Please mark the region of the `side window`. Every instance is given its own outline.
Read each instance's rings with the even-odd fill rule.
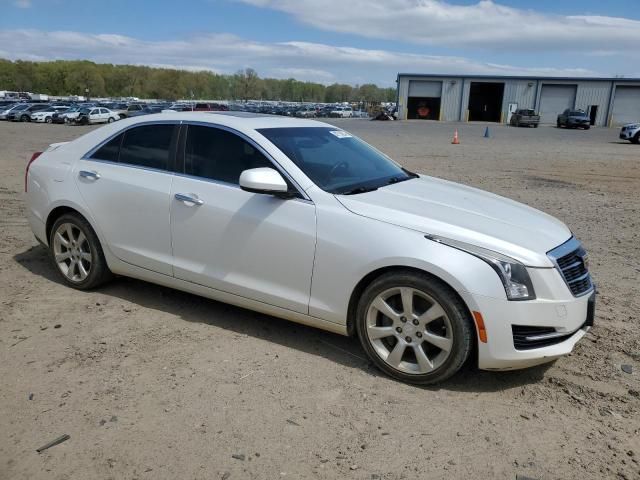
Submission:
[[[124,134],[119,134],[101,147],[91,156],[92,159],[109,161],[116,162],[118,161],[120,147]]]
[[[167,170],[170,156],[170,148],[175,125],[167,124],[157,124],[136,127],[126,131],[124,137],[120,151],[119,162],[143,167]]]
[[[235,134],[221,129],[210,127],[189,125],[187,133],[185,155],[185,173],[189,175],[211,179],[238,185],[241,172],[247,169],[265,167],[273,168],[273,164],[261,153],[243,139]]]

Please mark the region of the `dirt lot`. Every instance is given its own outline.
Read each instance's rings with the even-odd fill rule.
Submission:
[[[479,372],[471,366],[448,383],[432,389],[405,385],[381,376],[366,359],[356,341],[138,281],[121,279],[95,292],[78,292],[63,286],[25,223],[22,197],[24,168],[30,152],[81,135],[88,127],[0,123],[0,423],[0,479],[92,479],[397,478],[514,479],[517,474],[539,479],[640,479],[640,295],[640,147],[617,141],[617,130],[566,131],[548,127],[527,130],[492,126],[491,139],[483,139],[484,125],[459,125],[462,146],[449,143],[456,125],[425,122],[377,122],[346,120],[335,123],[359,135],[414,170],[473,185],[529,204],[564,220],[590,251],[592,271],[599,288],[597,324],[571,355],[545,367],[510,373]],[[67,432],[71,439],[39,455],[34,449]],[[632,374],[622,372],[621,365],[632,366]]]

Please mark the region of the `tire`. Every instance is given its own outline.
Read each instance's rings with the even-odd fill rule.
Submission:
[[[467,360],[473,347],[475,331],[466,306],[447,285],[429,275],[410,272],[392,272],[379,277],[366,288],[359,301],[355,318],[357,334],[365,351],[376,366],[391,377],[404,382],[425,385],[444,381],[456,373]],[[411,315],[405,315],[407,298],[411,298]],[[420,318],[427,312],[432,312],[431,319]],[[420,351],[421,360],[417,359]]]
[[[109,123],[113,123],[115,121],[113,117],[109,117],[108,122]]]
[[[20,121],[23,122],[30,122],[30,117],[26,115],[23,115],[20,117]]]
[[[640,132],[637,132],[635,136],[630,139],[631,143],[634,144],[640,144]]]
[[[560,121],[558,119],[557,124],[557,128],[561,128],[562,126]]]
[[[537,124],[533,124],[534,129],[535,128],[538,128],[539,124],[535,123]]]
[[[51,124],[52,122],[52,118],[50,117],[46,117],[45,119],[45,123]]]
[[[585,129],[583,130],[588,130],[592,127],[589,126],[587,126],[583,128]]]
[[[64,282],[70,287],[81,290],[87,290],[95,288],[111,279],[112,275],[108,268],[99,239],[90,225],[81,215],[74,213],[69,213],[63,215],[56,220],[51,230],[49,241],[49,251],[54,267]]]

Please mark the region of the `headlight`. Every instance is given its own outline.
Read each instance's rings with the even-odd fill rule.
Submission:
[[[532,300],[536,298],[532,283],[526,267],[515,259],[487,249],[462,242],[437,236],[425,235],[427,239],[464,251],[481,259],[490,265],[498,275],[502,282],[508,299],[513,301]]]

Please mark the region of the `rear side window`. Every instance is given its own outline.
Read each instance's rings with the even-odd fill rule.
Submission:
[[[174,125],[168,124],[156,124],[137,127],[126,131],[120,149],[119,162],[137,166],[164,170],[168,169]]]
[[[189,125],[187,134],[185,154],[185,174],[239,185],[239,178],[242,171],[253,168],[268,167],[273,169],[273,164],[261,153],[246,141],[237,135],[221,129],[210,127]]]
[[[120,134],[115,137],[109,141],[97,150],[91,157],[93,159],[116,162],[118,161],[119,151],[120,147],[124,134]]]

